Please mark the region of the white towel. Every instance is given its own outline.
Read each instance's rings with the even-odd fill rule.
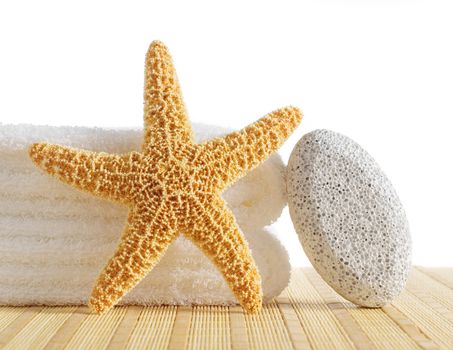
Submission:
[[[98,275],[117,245],[127,214],[126,208],[97,198],[72,188],[45,174],[35,167],[28,157],[27,148],[30,143],[44,141],[97,151],[121,153],[140,149],[142,131],[137,129],[113,129],[19,125],[0,125],[0,304],[12,305],[29,304],[85,304]],[[270,224],[279,217],[285,204],[283,173],[283,164],[278,155],[274,156],[229,188],[224,195],[248,241],[262,278],[264,297],[266,301],[279,294],[288,284],[290,269],[288,254],[277,238],[263,227]],[[123,298],[120,303],[127,304],[231,304],[237,303],[221,275],[204,254],[182,235],[169,249],[158,264],[139,285]],[[198,142],[224,134],[228,130],[202,125],[194,125],[194,133]]]

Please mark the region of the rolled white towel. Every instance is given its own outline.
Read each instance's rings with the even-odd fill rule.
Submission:
[[[142,138],[142,129],[115,129],[76,127],[66,127],[23,125],[4,125],[0,124],[0,194],[2,198],[7,197],[11,203],[23,200],[24,214],[27,210],[27,202],[39,197],[62,199],[61,206],[65,200],[73,201],[78,198],[82,208],[86,202],[99,204],[100,200],[84,193],[82,194],[39,171],[29,159],[27,151],[29,145],[34,142],[48,142],[97,151],[101,151],[113,153],[124,153],[140,149]],[[279,217],[286,202],[284,176],[284,166],[279,154],[275,154],[257,168],[241,179],[222,194],[235,215],[239,225],[244,229],[251,229],[260,228],[269,225]],[[193,124],[194,135],[197,142],[202,142],[211,138],[227,134],[230,130],[218,127],[199,124]],[[97,208],[97,205],[87,204],[88,211],[96,216],[99,211],[104,213],[107,207]],[[115,206],[109,206],[108,212],[116,216]],[[7,211],[6,207],[0,207],[0,213]]]
[[[43,173],[29,160],[27,150],[29,143],[45,141],[98,151],[122,153],[140,149],[141,130],[38,126],[26,125],[0,125],[0,281],[0,304],[16,305],[23,304],[82,304],[86,302],[98,274],[116,247],[127,213],[124,207],[98,199],[61,183]],[[268,231],[262,228],[279,217],[285,204],[283,173],[283,164],[277,154],[228,189],[224,196],[249,242],[255,260],[263,280],[264,299],[268,300],[280,293],[288,284],[290,267],[287,252],[280,242]],[[138,286],[122,299],[121,303],[134,304],[233,304],[235,300],[221,275],[208,259],[187,239],[180,237],[169,249],[157,266]],[[198,142],[223,134],[228,130],[195,124],[194,130]]]

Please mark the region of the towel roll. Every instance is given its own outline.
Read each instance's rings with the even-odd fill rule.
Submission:
[[[124,153],[139,149],[143,131],[136,129],[113,129],[19,125],[0,125],[0,281],[0,305],[25,305],[36,304],[53,305],[86,303],[97,276],[117,245],[127,214],[127,209],[119,205],[102,200],[63,184],[40,171],[28,158],[27,149],[30,143],[44,141],[92,150],[114,153]],[[269,300],[280,293],[288,284],[290,267],[287,251],[277,238],[263,227],[270,224],[279,217],[285,204],[283,172],[283,164],[279,155],[275,155],[226,190],[223,196],[237,218],[238,223],[248,240],[263,281],[264,300]],[[172,245],[158,264],[139,285],[122,299],[122,304],[217,304],[228,305],[236,302],[221,275],[204,254],[182,235]],[[195,139],[199,142],[225,134],[229,130],[203,125],[194,124]]]

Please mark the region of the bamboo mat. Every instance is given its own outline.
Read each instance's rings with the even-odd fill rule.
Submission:
[[[273,303],[266,305],[261,313],[253,316],[244,314],[240,307],[203,306],[191,307],[159,306],[151,307],[128,306],[115,308],[106,315],[100,317],[89,313],[86,307],[69,306],[65,307],[0,307],[0,349],[210,349],[439,349],[453,349],[453,268],[428,268],[416,267],[412,271],[406,290],[393,304],[380,309],[361,309],[346,301],[325,284],[313,269],[307,268],[294,270],[291,284]]]

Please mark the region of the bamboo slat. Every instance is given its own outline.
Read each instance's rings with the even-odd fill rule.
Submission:
[[[429,268],[417,267],[412,270],[405,292],[391,304],[379,309],[360,308],[347,301],[333,291],[312,268],[294,269],[290,286],[274,301],[264,306],[262,312],[256,315],[245,314],[241,307],[205,306],[126,306],[116,307],[102,317],[91,314],[86,306],[45,307],[41,306],[18,307],[0,306],[0,349],[97,349],[273,349],[421,349],[429,350],[440,349],[453,349],[453,291],[451,287],[453,268]]]

